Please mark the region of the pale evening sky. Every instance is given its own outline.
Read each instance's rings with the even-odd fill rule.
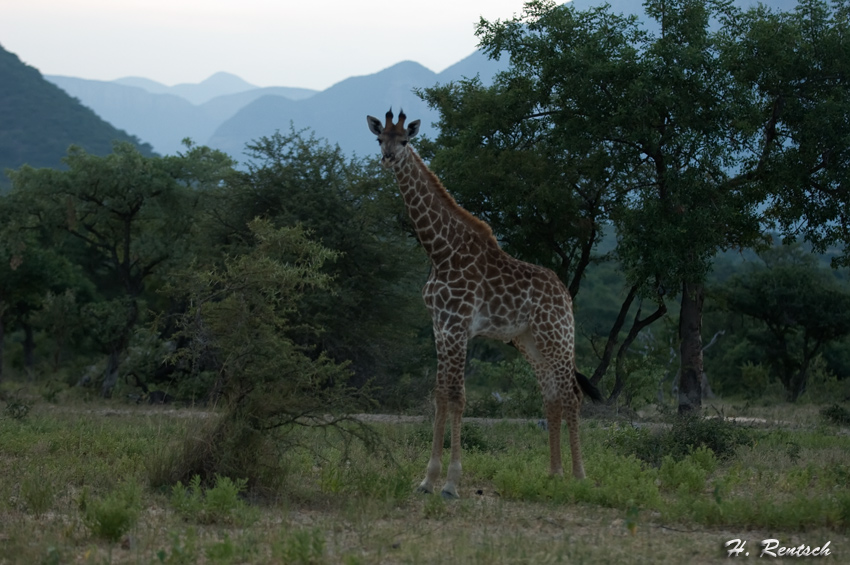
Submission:
[[[504,20],[522,12],[523,0],[423,0],[418,2],[371,0],[0,0],[0,45],[45,74],[104,80],[139,75],[168,85],[199,82],[219,71],[232,73],[257,86],[285,86],[323,89],[348,77],[374,73],[404,60],[413,60],[438,73],[475,51],[478,42],[473,30],[481,17]]]

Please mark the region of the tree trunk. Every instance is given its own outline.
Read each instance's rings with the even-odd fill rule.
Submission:
[[[34,365],[34,348],[35,350],[34,334],[32,326],[28,323],[22,323],[24,334],[23,348],[24,356],[24,364],[27,369],[31,370]]]
[[[107,365],[105,371],[105,375],[102,387],[101,394],[103,398],[111,398],[112,390],[117,383],[119,372],[119,362],[120,352],[117,350],[113,350],[109,355]]]
[[[612,405],[618,398],[625,386],[627,377],[624,370],[624,366],[625,356],[632,344],[642,330],[662,317],[666,312],[666,306],[662,301],[658,306],[654,312],[642,320],[640,319],[641,307],[639,306],[630,330],[618,351],[615,367],[615,384],[607,402]]]
[[[590,380],[595,386],[599,386],[600,381],[607,371],[615,349],[620,331],[625,323],[628,312],[637,294],[638,288],[636,285],[631,287],[627,296],[622,304],[616,320],[608,336],[600,362]]]
[[[0,383],[4,382],[3,381],[3,373],[4,351],[4,329],[3,316],[2,316],[4,308],[2,301],[0,301]]]
[[[681,372],[678,395],[679,401],[678,411],[680,415],[700,410],[702,397],[703,359],[701,332],[702,311],[704,299],[704,289],[702,284],[685,282],[683,285],[680,314],[679,328]]]

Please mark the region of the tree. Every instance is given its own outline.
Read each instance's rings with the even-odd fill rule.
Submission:
[[[763,352],[764,361],[773,368],[785,387],[787,400],[794,403],[805,390],[809,366],[818,353],[828,344],[850,334],[850,289],[839,283],[832,272],[817,265],[816,258],[796,246],[775,248],[760,254],[764,264],[752,266],[746,274],[735,277],[726,286],[724,294],[727,307],[732,311],[762,322],[761,326],[749,331],[746,337]]]
[[[222,247],[233,253],[243,253],[252,239],[246,226],[255,217],[267,218],[276,227],[304,227],[311,237],[336,253],[323,267],[323,272],[331,277],[330,292],[305,292],[288,332],[297,343],[316,345],[314,356],[323,353],[340,363],[349,361],[354,385],[362,385],[372,378],[388,389],[395,387],[400,375],[419,365],[428,350],[421,334],[430,327],[426,311],[418,298],[421,285],[427,274],[427,261],[401,229],[398,219],[405,214],[393,180],[374,163],[346,158],[340,150],[301,132],[292,131],[259,139],[248,146],[247,170],[229,179],[228,183],[211,192],[203,223],[207,240],[216,251]]]
[[[762,6],[745,14],[734,32],[728,55],[738,81],[752,90],[759,107],[751,119],[764,125],[759,133],[763,138],[749,141],[762,150],[748,150],[749,160],[764,162],[760,185],[768,203],[767,216],[775,222],[789,242],[801,237],[812,244],[816,251],[823,252],[833,246],[844,249],[834,262],[835,266],[850,264],[850,194],[846,182],[850,175],[850,1],[800,0],[797,10],[791,13],[773,13]]]
[[[613,221],[618,237],[616,255],[624,265],[630,289],[609,339],[601,368],[610,358],[633,301],[644,297],[658,306],[647,318],[636,317],[617,357],[641,329],[665,313],[664,300],[680,294],[679,332],[681,375],[679,410],[684,413],[700,406],[703,374],[701,333],[703,282],[717,250],[752,245],[761,240],[756,194],[751,184],[760,162],[740,167],[744,139],[751,140],[759,125],[746,119],[756,110],[745,86],[733,78],[724,56],[728,34],[711,26],[715,21],[728,27],[739,14],[727,1],[651,0],[645,3],[647,15],[658,24],[659,32],[646,31],[635,18],[612,15],[607,6],[580,12],[571,6],[542,1],[529,2],[521,16],[503,22],[482,20],[478,28],[482,47],[492,57],[510,56],[511,67],[487,90],[474,81],[428,91],[426,97],[441,110],[443,131],[440,144],[457,135],[484,155],[500,152],[516,156],[503,158],[505,163],[472,190],[485,196],[478,201],[495,208],[505,201],[503,193],[515,193],[530,206],[504,207],[506,216],[553,259],[558,257],[556,245],[588,252],[562,254],[561,262],[571,273],[570,288],[577,294],[583,261],[564,261],[563,257],[586,257],[604,223]],[[583,224],[593,226],[582,239],[568,235],[563,225],[573,224],[580,235]],[[448,168],[461,160],[436,153],[434,163]],[[462,161],[478,176],[481,167],[468,158]],[[533,206],[541,194],[547,198],[544,206]],[[496,221],[495,229],[500,235],[505,228]],[[480,162],[492,168],[493,158]],[[557,233],[547,224],[560,226]]]
[[[51,247],[38,230],[18,232],[14,229],[15,219],[27,214],[11,197],[1,196],[0,201],[0,253],[0,380],[3,376],[4,336],[7,331],[19,329],[24,330],[24,362],[27,369],[32,369],[34,344],[33,319],[51,293],[61,293],[68,289],[84,290],[85,283],[79,270],[60,251]]]
[[[364,393],[349,389],[347,364],[337,364],[323,354],[314,359],[308,351],[287,336],[287,329],[296,315],[304,292],[310,287],[327,293],[331,278],[320,270],[325,262],[334,258],[334,252],[309,239],[305,231],[298,227],[274,228],[269,221],[257,219],[249,223],[245,253],[227,256],[221,265],[192,265],[176,273],[167,292],[186,301],[190,306],[180,318],[178,335],[188,344],[174,354],[195,370],[208,369],[217,376],[211,399],[224,409],[206,437],[188,439],[175,465],[167,469],[169,476],[159,477],[156,482],[171,483],[198,475],[206,482],[212,483],[217,475],[248,479],[252,483],[262,482],[278,471],[279,455],[273,445],[272,432],[306,426],[335,427],[338,431],[355,435],[364,428],[343,429],[339,424],[352,420],[350,413],[362,410],[367,400]]]
[[[211,182],[208,172],[229,170],[230,159],[220,153],[194,149],[183,156],[166,158],[145,157],[130,144],[115,144],[113,153],[104,157],[90,155],[72,146],[65,160],[69,170],[37,169],[25,166],[11,174],[13,189],[9,196],[26,213],[16,219],[16,229],[22,232],[45,226],[53,231],[56,240],[73,260],[82,266],[97,289],[100,300],[83,308],[95,330],[90,334],[108,357],[101,393],[107,397],[118,380],[120,359],[127,347],[134,328],[143,312],[143,302],[148,281],[187,260],[195,207],[200,193],[199,181]]]

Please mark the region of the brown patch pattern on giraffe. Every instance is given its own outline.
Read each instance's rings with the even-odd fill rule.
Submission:
[[[451,457],[442,496],[455,498],[461,474],[461,417],[465,404],[464,371],[468,340],[477,335],[515,344],[533,367],[542,391],[549,426],[550,474],[563,475],[560,440],[561,422],[565,417],[568,426],[573,475],[577,478],[584,478],[578,433],[579,413],[583,390],[596,399],[600,398],[598,391],[584,378],[577,374],[575,363],[575,328],[570,295],[563,283],[551,270],[517,260],[501,250],[489,226],[458,205],[439,180],[410,146],[409,140],[418,133],[419,119],[404,127],[405,115],[401,111],[397,125],[389,111],[384,125],[375,117],[367,116],[368,126],[380,143],[383,166],[393,169],[417,236],[431,259],[432,269],[423,291],[423,298],[432,318],[438,360],[437,379],[434,395],[436,412],[431,457],[419,491],[432,493],[440,476],[444,433],[447,418],[451,418]]]

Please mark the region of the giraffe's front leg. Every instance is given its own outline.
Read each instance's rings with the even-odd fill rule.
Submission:
[[[426,472],[426,476],[418,488],[420,492],[433,493],[440,474],[444,436],[447,417],[451,415],[451,459],[448,469],[446,482],[441,492],[444,498],[459,498],[457,490],[461,474],[461,446],[460,439],[462,414],[465,403],[464,380],[463,382],[467,336],[461,319],[448,315],[435,317],[435,339],[438,359],[437,384],[435,391],[436,410],[431,455]]]
[[[462,382],[458,391],[452,391],[449,402],[449,412],[451,419],[451,457],[447,473],[447,480],[441,492],[443,498],[455,499],[460,498],[457,489],[462,472],[461,457],[461,435],[462,415],[465,404],[465,394]]]
[[[445,394],[438,390],[435,395],[435,416],[431,456],[426,471],[426,475],[417,489],[418,492],[430,494],[434,492],[435,486],[441,475],[443,442],[447,412],[447,399]]]

